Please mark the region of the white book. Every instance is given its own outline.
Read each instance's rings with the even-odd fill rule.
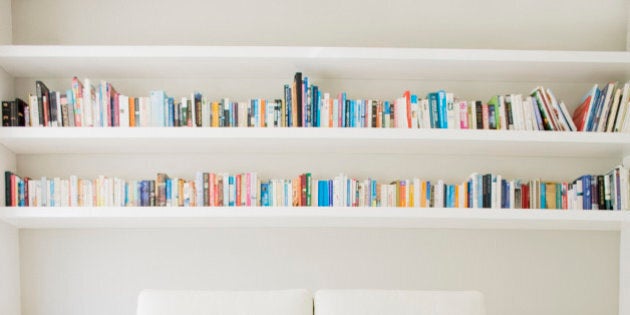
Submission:
[[[150,99],[147,97],[141,97],[139,98],[140,120],[140,126],[143,127],[150,127],[151,125],[152,110],[151,105]]]
[[[332,100],[332,117],[333,115],[332,126],[330,127],[339,127],[339,100],[335,98],[335,99]]]
[[[211,101],[204,97],[202,100],[202,126],[205,127],[210,127],[211,125]]]
[[[515,187],[516,189],[515,184],[516,184],[514,180],[510,180],[512,181],[509,181],[509,207],[510,209],[514,209],[516,208],[515,201],[515,191],[516,193]]]
[[[444,203],[444,184],[443,180],[438,180],[436,186],[435,184],[434,203],[434,207],[436,208],[440,208],[445,206]]]
[[[524,102],[523,104],[523,99],[521,94],[515,94],[513,98],[513,102],[516,102],[519,115],[519,130],[528,130],[526,124],[527,126],[526,117],[526,110]]]
[[[619,105],[621,94],[621,89],[617,88],[616,90],[615,88],[614,96],[612,100],[611,107],[608,117],[607,121],[606,128],[605,127],[606,132],[612,132],[614,127],[616,117],[618,113]]]
[[[129,97],[124,95],[119,95],[119,127],[129,127],[129,111],[130,113],[129,104]]]
[[[412,128],[416,129],[421,127],[420,126],[420,114],[421,116],[420,109],[420,104],[418,98],[414,95],[411,99],[411,106],[412,116],[411,114],[412,122]]]
[[[447,115],[446,120],[447,118],[447,128],[450,129],[457,129],[456,127],[456,123],[458,115],[455,105],[454,101],[454,97],[453,93],[446,93],[446,97]]]
[[[70,206],[73,207],[77,207],[78,205],[78,177],[75,175],[71,175],[69,178],[69,184]]]
[[[395,106],[394,105],[395,110],[396,128],[408,129],[407,119],[406,104],[406,99],[405,97],[401,97],[396,99]]]
[[[531,131],[534,130],[538,130],[537,122],[536,121],[535,114],[534,110],[538,110],[533,106],[532,102],[531,97],[527,97],[526,99],[522,101],[523,105],[524,117],[525,126],[525,130]]]
[[[53,126],[56,127],[62,127],[62,118],[61,103],[60,92],[51,93],[51,97],[55,97],[55,108],[52,110],[55,110],[57,119],[53,122]]]
[[[612,98],[614,93],[614,89],[616,85],[616,83],[609,83],[607,86],[603,106],[602,112],[599,118],[597,129],[598,132],[602,132],[605,131],[606,126],[606,122],[608,117],[611,105]]]
[[[469,102],[468,103],[467,110],[469,119],[469,123],[468,125],[469,129],[477,129],[477,125],[476,106],[475,101],[471,101]]]
[[[419,178],[414,178],[413,181],[414,190],[413,191],[414,196],[413,201],[414,199],[414,204],[410,206],[412,206],[417,208],[420,207],[421,189],[421,182]]]
[[[577,127],[574,122],[571,115],[566,106],[562,101],[560,104],[561,113],[564,116],[569,128],[569,131],[577,131]]]
[[[83,115],[82,119],[84,127],[90,127],[94,126],[93,107],[96,102],[96,92],[94,87],[91,83],[90,79],[86,78],[84,81],[83,102],[83,109],[82,113]]]
[[[39,120],[39,109],[37,96],[35,95],[30,94],[29,97],[29,102],[30,122],[30,126],[34,127],[38,127],[42,126],[41,122]]]
[[[196,196],[197,206],[201,207],[202,205],[203,207],[204,193],[204,192],[203,172],[199,171],[197,173],[196,171],[195,182]]]
[[[626,116],[630,111],[628,108],[628,103],[630,91],[630,82],[626,82],[623,87],[621,99],[619,112],[616,121],[614,130],[615,132],[624,131],[625,126]]]

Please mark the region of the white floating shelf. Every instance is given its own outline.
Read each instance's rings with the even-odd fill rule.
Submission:
[[[215,153],[219,152],[242,153],[307,153],[311,152],[413,154],[443,155],[447,154],[462,155],[498,156],[583,157],[622,158],[630,153],[630,134],[614,133],[582,133],[525,131],[465,130],[413,129],[306,128],[27,128],[0,128],[0,144],[17,154],[77,153],[81,154],[102,153]]]
[[[630,212],[622,211],[587,211],[541,210],[473,209],[434,208],[427,209],[399,208],[350,208],[332,207],[328,208],[252,207],[240,207],[236,208],[214,207],[185,208],[171,207],[85,208],[61,208],[39,207],[27,208],[5,207],[0,209],[0,219],[21,228],[171,228],[194,227],[359,227],[382,228],[437,228],[482,229],[567,230],[599,230],[618,231],[625,222],[630,222]]]
[[[294,72],[301,71],[315,78],[441,80],[532,82],[595,82],[627,79],[630,72],[630,52],[503,50],[398,48],[336,47],[204,46],[25,46],[7,45],[0,47],[0,64],[12,77],[29,78],[68,78],[74,76],[101,78],[193,78],[197,77],[216,78],[276,78],[289,79]]]

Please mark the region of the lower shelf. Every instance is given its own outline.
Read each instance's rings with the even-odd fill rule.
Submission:
[[[630,211],[595,211],[480,209],[427,208],[353,208],[333,207],[327,208],[305,207],[296,208],[288,207],[195,207],[130,207],[126,208],[118,207],[85,208],[71,207],[58,208],[44,207],[21,208],[15,207],[1,207],[0,212],[0,219],[19,228],[35,229],[42,228],[172,228],[195,227],[362,227],[385,228],[441,228],[474,229],[575,230],[602,230],[617,231],[630,222]]]

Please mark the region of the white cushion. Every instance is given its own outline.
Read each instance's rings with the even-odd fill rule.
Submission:
[[[139,294],[138,302],[137,315],[312,315],[313,306],[312,295],[306,290],[260,291],[176,291],[154,290],[144,290]]]
[[[475,291],[396,291],[374,290],[320,290],[315,293],[315,315],[445,315],[484,315],[485,311],[482,293]]]

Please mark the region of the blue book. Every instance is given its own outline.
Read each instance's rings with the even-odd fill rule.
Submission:
[[[502,189],[501,204],[501,208],[509,208],[509,189],[510,191],[509,183],[504,179],[502,179],[501,184]]]
[[[432,205],[430,201],[431,201],[431,194],[432,186],[430,181],[427,181],[426,186],[426,193],[425,197],[427,201],[427,207],[431,207]]]
[[[268,182],[265,182],[261,183],[261,206],[265,207],[270,206],[269,199],[269,184]]]
[[[591,175],[583,175],[581,178],[582,182],[583,194],[583,209],[586,210],[592,210],[592,198]]]
[[[236,194],[235,180],[234,176],[228,176],[228,182],[229,192],[228,197],[229,199],[228,206],[232,207],[235,206]]]
[[[175,116],[175,109],[174,98],[170,97],[169,96],[167,100],[168,106],[168,113],[167,126],[172,127],[174,126]]]
[[[173,205],[172,202],[172,179],[171,179],[168,177],[166,177],[165,180],[165,190],[166,200],[167,204]]]
[[[547,203],[546,188],[546,184],[543,182],[541,182],[539,186],[540,194],[540,208],[543,209],[547,209]]]
[[[440,128],[444,129],[448,128],[447,104],[446,94],[447,93],[443,90],[439,90],[438,92],[437,90],[438,108],[438,122],[437,126]]]
[[[371,190],[370,206],[374,207],[378,206],[377,203],[377,181],[375,180],[370,180]]]
[[[427,99],[428,97],[429,105],[430,127],[433,128],[439,128],[439,115],[438,94],[436,93],[429,93]]]
[[[150,199],[149,190],[149,185],[148,181],[144,180],[143,180],[141,181],[140,182],[140,206],[144,207],[149,206],[150,206],[150,202],[149,197]]]
[[[164,91],[150,91],[151,116],[151,122],[150,126],[157,127],[164,126],[165,114],[164,107],[166,96]]]
[[[301,117],[297,119],[301,119],[302,123],[301,127],[307,127],[307,118],[309,109],[307,106],[309,101],[308,96],[308,88],[309,86],[307,77],[303,77],[302,86],[299,88],[301,88],[303,92],[302,97],[302,104],[298,104],[301,105],[302,109],[302,117]]]
[[[292,119],[291,114],[292,116],[292,106],[291,89],[290,87],[287,83],[284,87],[285,112],[285,122],[284,122],[286,127],[292,127]]]
[[[601,106],[600,102],[603,103],[605,97],[601,91],[605,91],[606,86],[605,86],[600,90],[596,88],[595,87],[594,94],[592,104],[593,105],[589,108],[588,119],[584,130],[587,131],[594,131],[594,127],[597,113],[599,107]]]
[[[344,92],[345,93],[341,93],[341,102],[339,105],[340,108],[341,106],[341,126],[344,127],[348,127],[347,123],[347,119],[346,114],[348,109],[345,107],[347,106],[346,101],[346,93]]]
[[[466,186],[468,199],[467,201],[468,205],[468,207],[472,208],[473,203],[474,205],[473,186],[473,182],[472,178],[469,178],[469,179]]]
[[[454,185],[446,185],[447,191],[446,200],[446,204],[444,205],[448,208],[453,208],[454,206]]]

